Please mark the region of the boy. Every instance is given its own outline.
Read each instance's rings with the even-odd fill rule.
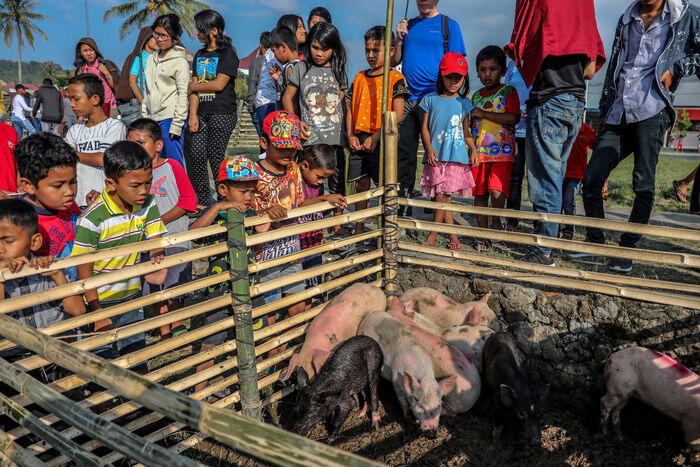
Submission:
[[[79,181],[76,202],[81,208],[87,207],[93,200],[93,196],[87,197],[92,191],[101,192],[104,186],[105,176],[103,158],[105,150],[117,141],[123,140],[127,137],[124,125],[117,119],[108,118],[103,111],[104,89],[99,77],[91,74],[83,74],[72,78],[69,82],[68,91],[71,102],[71,107],[78,117],[82,117],[87,122],[74,124],[67,133],[66,141],[77,153],[79,160],[77,167],[77,176]]]
[[[369,190],[371,177],[375,184],[379,185],[380,148],[379,144],[381,135],[382,117],[382,103],[385,27],[375,26],[367,31],[364,37],[365,45],[365,55],[370,68],[357,74],[346,95],[348,100],[346,126],[351,154],[348,163],[348,182],[355,182],[357,193]],[[387,100],[388,104],[387,109],[396,112],[398,122],[402,119],[406,100],[410,97],[406,81],[402,74],[392,69],[389,76],[390,81],[389,86],[390,94]],[[364,222],[356,222],[355,234],[364,233]],[[368,205],[367,200],[356,204],[356,210],[366,209]],[[395,51],[393,33],[391,39],[392,46],[390,53],[393,58]]]
[[[196,196],[192,185],[183,167],[174,159],[164,158],[160,156],[163,146],[162,134],[158,123],[152,119],[140,118],[131,123],[128,129],[128,140],[135,142],[143,147],[150,156],[153,167],[153,181],[151,186],[150,193],[155,199],[162,221],[165,225],[169,234],[181,233],[187,231],[189,227],[187,212],[196,212]],[[187,262],[180,265],[169,268],[164,282],[161,287],[153,287],[148,281],[144,282],[144,293],[148,294],[159,289],[166,289],[192,281],[191,263]],[[179,321],[161,326],[161,337],[165,339],[182,334],[186,329]],[[192,249],[189,241],[165,248],[165,252],[168,257]],[[157,304],[158,314],[165,314],[168,310],[168,302]],[[177,299],[171,299],[170,310],[181,308],[181,301]]]
[[[288,28],[284,27],[279,27],[270,32],[270,41],[273,52],[276,59],[282,67],[274,63],[270,69],[270,74],[276,82],[279,95],[283,96],[287,87],[289,74],[293,65],[300,61],[298,50],[298,44],[295,33]],[[281,100],[277,103],[279,108],[283,107]]]
[[[22,84],[15,85],[16,94],[12,101],[12,116],[11,120],[19,139],[21,139],[23,135],[23,131],[26,130],[29,135],[36,133],[36,129],[27,116],[31,116],[32,108],[27,103],[25,99],[26,89]]]
[[[76,238],[72,253],[76,255],[128,244],[159,237],[166,232],[153,196],[149,195],[152,177],[152,159],[140,145],[129,141],[119,141],[104,152],[105,189],[91,206],[77,219]],[[141,296],[141,283],[139,276],[85,291],[85,299],[92,312],[123,303]],[[140,256],[138,253],[78,265],[78,279],[82,280],[105,272],[118,270],[135,265]],[[96,332],[117,328],[143,319],[143,309],[138,309],[110,318],[97,321],[94,326]],[[140,333],[117,341],[117,351],[122,355],[145,347],[145,335]],[[104,358],[112,359],[111,344],[93,351]],[[150,252],[152,263],[159,263],[165,253],[161,248]],[[146,276],[146,280],[153,280],[160,275],[160,283],[165,278],[160,270],[161,274],[156,273]]]
[[[501,84],[501,79],[506,73],[506,55],[500,47],[488,46],[480,51],[477,56],[476,63],[479,78],[484,87],[472,95],[472,102],[475,107],[471,113],[473,120],[472,132],[475,140],[477,152],[474,156],[479,160],[479,164],[472,168],[475,184],[473,191],[475,206],[488,207],[489,197],[493,208],[503,208],[509,195],[511,174],[515,157],[515,125],[520,121],[520,104],[517,92],[513,86]],[[491,247],[488,240],[477,240],[475,244],[476,251],[490,251]],[[488,229],[488,215],[476,215],[479,227]],[[492,228],[498,230],[505,229],[499,216],[492,216]]]
[[[567,161],[567,169],[564,178],[562,190],[562,213],[568,215],[576,215],[576,198],[587,166],[588,152],[589,148],[595,145],[595,130],[584,122],[573,145],[570,155]],[[561,238],[569,240],[572,240],[575,229],[573,225],[561,225],[560,230]]]

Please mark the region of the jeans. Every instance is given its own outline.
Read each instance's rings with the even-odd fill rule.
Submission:
[[[562,192],[562,213],[566,215],[576,215],[576,198],[580,190],[581,184],[581,180],[576,178],[565,178],[563,183]],[[562,225],[561,230],[562,234],[569,234],[573,236],[575,229],[573,225]]]
[[[570,152],[581,126],[584,107],[584,103],[571,94],[564,93],[555,96],[542,105],[528,110],[526,148],[526,158],[529,196],[535,212],[560,214],[562,207],[562,186]],[[535,233],[555,238],[558,236],[559,224],[539,222]],[[551,254],[552,249],[536,246],[535,251],[546,256]]]
[[[42,121],[41,124],[41,131],[51,133],[58,136],[62,136],[61,133],[61,123],[52,123],[44,121]]]
[[[524,177],[525,167],[525,138],[516,138],[516,150],[515,159],[511,176],[509,196],[507,200],[507,209],[520,210],[521,206],[522,192],[522,185]],[[509,218],[507,223],[515,229],[520,221],[516,218]]]
[[[146,347],[145,338],[145,333],[138,333],[120,340],[116,342],[117,346],[117,356],[112,351],[112,343],[106,344],[92,350],[93,353],[107,360],[111,360]],[[115,329],[137,322],[143,321],[144,317],[143,309],[139,308],[110,318]]]
[[[163,140],[163,148],[161,156],[164,158],[168,158],[173,159],[180,163],[184,168],[183,147],[183,136],[184,132],[187,127],[187,121],[180,135],[173,137],[170,134],[170,128],[173,119],[166,119],[158,122],[161,128]]]
[[[655,116],[640,122],[628,123],[623,119],[620,125],[605,125],[601,133],[583,178],[583,202],[587,217],[605,218],[602,194],[602,188],[611,171],[624,159],[633,152],[634,155],[634,166],[632,176],[632,186],[635,193],[635,198],[628,222],[647,224],[651,215],[655,193],[655,172],[659,154],[663,144],[664,134],[670,124],[670,117],[665,109]],[[587,227],[587,242],[604,243],[604,232],[597,228]],[[623,233],[620,238],[620,246],[635,247],[642,235]]]
[[[256,108],[257,129],[260,136],[264,134],[263,128],[263,124],[265,119],[267,115],[273,112],[277,109],[276,103],[271,103]]]
[[[689,213],[700,213],[700,179],[696,175],[696,179],[693,183],[693,188],[691,192],[690,208]],[[700,164],[696,170],[700,171]]]
[[[14,128],[18,135],[18,139],[22,139],[23,133],[26,130],[29,135],[36,133],[36,130],[33,125],[32,122],[26,119],[21,120],[13,116],[11,121]]]
[[[407,101],[405,105],[403,118],[398,125],[398,172],[397,177],[399,185],[399,196],[410,197],[415,185],[416,172],[417,168],[417,154],[422,121],[422,116],[424,112],[419,107],[420,99]]]

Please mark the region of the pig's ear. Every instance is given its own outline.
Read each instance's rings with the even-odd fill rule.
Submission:
[[[481,302],[486,303],[491,295],[491,292],[487,292],[480,300]]]
[[[481,316],[481,311],[475,308],[468,313],[465,324],[475,326],[479,324]]]
[[[439,385],[441,389],[443,395],[450,393],[454,388],[456,383],[456,376],[451,376],[449,377],[444,379],[439,382]]]
[[[409,300],[405,302],[403,302],[403,306],[405,309],[405,313],[410,312],[408,311],[413,312],[415,308],[414,302],[413,300]]]
[[[406,394],[411,395],[412,395],[417,385],[417,381],[408,373],[404,373],[403,381],[404,387]]]
[[[512,387],[505,384],[500,384],[500,395],[501,401],[506,407],[510,407],[514,406],[517,398],[517,393]]]
[[[296,373],[297,385],[300,390],[305,388],[308,386],[309,382],[308,375],[304,368],[300,367],[298,367]]]

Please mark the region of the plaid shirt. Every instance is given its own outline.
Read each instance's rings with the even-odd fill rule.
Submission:
[[[301,234],[301,245],[302,249],[305,249],[316,246],[321,244],[323,240],[323,231],[321,230],[314,231]],[[316,186],[316,187],[309,185],[304,181],[302,181],[302,187],[304,194],[304,199],[315,198],[324,194],[323,185]],[[302,223],[320,220],[324,218],[323,214],[319,212],[299,217],[299,222]]]

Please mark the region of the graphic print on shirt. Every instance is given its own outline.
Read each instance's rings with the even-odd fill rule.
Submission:
[[[309,76],[312,82],[306,85],[303,90],[303,94],[308,110],[305,120],[311,128],[311,135],[306,144],[312,144],[316,141],[320,140],[324,140],[334,133],[338,131],[338,126],[341,122],[341,99],[342,93],[338,85],[332,77],[328,76]]]
[[[514,155],[515,141],[514,127],[502,125],[486,119],[474,118],[472,132],[480,159],[486,162],[511,161]],[[506,107],[512,102],[513,96],[517,97],[516,89],[509,85],[504,85],[493,94],[485,97],[478,90],[472,97],[472,102],[474,106],[486,111],[496,113],[519,112],[519,108],[511,110]]]
[[[458,144],[465,145],[463,134],[463,122],[459,115],[453,115],[450,121],[450,128],[444,130],[437,134],[437,140],[442,144]]]
[[[164,185],[164,184],[167,179],[167,175],[166,175],[153,182],[150,189],[149,194],[156,196],[167,196],[167,190]]]
[[[219,60],[219,57],[207,57],[199,56],[197,59],[196,65],[197,83],[204,83],[216,80]],[[198,94],[200,101],[213,101],[216,94],[215,92],[199,92]]]

